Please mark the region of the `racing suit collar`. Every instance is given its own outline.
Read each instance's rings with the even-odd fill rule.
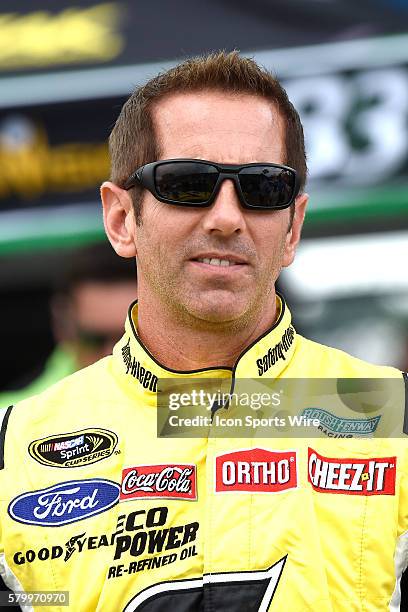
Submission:
[[[166,367],[158,362],[142,343],[137,333],[137,300],[129,308],[128,315],[125,325],[125,334],[115,346],[113,351],[114,371],[121,382],[131,390],[136,388],[155,397],[157,388],[157,381],[161,378],[257,378],[262,376],[266,378],[278,378],[291,360],[295,350],[296,340],[296,333],[291,323],[291,314],[282,296],[277,295],[277,309],[278,317],[273,326],[242,352],[233,368],[220,367],[188,371],[176,371]]]

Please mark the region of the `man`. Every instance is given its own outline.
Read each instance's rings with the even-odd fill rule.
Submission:
[[[61,273],[52,296],[50,305],[53,334],[56,342],[56,346],[39,372],[27,374],[13,386],[13,391],[0,391],[0,406],[6,406],[41,392],[59,380],[111,353],[114,345],[122,335],[123,320],[129,304],[136,296],[135,268],[131,262],[117,257],[108,243],[98,243],[77,249],[72,255]]]
[[[101,188],[106,233],[119,256],[137,259],[139,302],[131,307],[123,336],[111,356],[61,382],[34,400],[24,402],[3,414],[1,488],[2,572],[7,584],[18,590],[69,590],[72,610],[216,611],[271,610],[399,610],[399,580],[405,566],[408,521],[406,443],[401,439],[308,439],[216,437],[211,424],[203,437],[157,437],[157,396],[163,382],[178,386],[197,380],[215,378],[232,389],[251,376],[255,381],[326,378],[389,378],[403,386],[400,372],[367,364],[340,352],[304,339],[292,327],[289,309],[273,287],[281,269],[293,261],[308,200],[304,189],[306,170],[301,123],[280,84],[252,61],[230,52],[190,60],[155,78],[134,93],[123,108],[111,136],[112,176]],[[212,405],[214,423],[219,413],[228,414],[228,404]]]

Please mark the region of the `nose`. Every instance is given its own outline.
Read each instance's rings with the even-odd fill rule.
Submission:
[[[207,209],[202,221],[205,231],[209,233],[216,233],[222,235],[229,236],[235,234],[239,234],[245,229],[246,223],[243,209],[240,204],[239,198],[233,181],[229,179],[225,179],[221,184],[215,200],[209,209]]]

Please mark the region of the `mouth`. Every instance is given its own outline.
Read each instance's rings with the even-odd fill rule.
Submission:
[[[230,277],[232,275],[234,276],[240,272],[242,273],[249,268],[248,262],[241,257],[234,254],[220,253],[205,253],[201,255],[190,259],[190,264],[198,271],[206,275],[210,275],[212,277],[213,275],[220,276],[225,279]]]
[[[247,266],[248,262],[241,256],[233,253],[219,252],[206,252],[200,253],[195,257],[191,258],[191,262],[213,267],[216,268],[225,268],[240,267]]]
[[[212,266],[219,267],[228,267],[240,265],[243,265],[239,263],[238,262],[227,259],[222,259],[213,257],[211,258],[198,258],[194,260],[192,261],[194,261]]]

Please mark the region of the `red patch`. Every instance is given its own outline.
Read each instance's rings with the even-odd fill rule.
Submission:
[[[120,497],[120,501],[141,498],[160,498],[197,500],[196,475],[196,465],[174,464],[167,464],[165,465],[158,465],[138,466],[124,469],[122,473],[122,481]]]
[[[328,458],[320,455],[309,447],[308,452],[308,479],[314,490],[325,493],[372,496],[370,495],[395,495],[396,463],[396,457],[386,457],[365,459],[345,458]]]
[[[216,492],[236,491],[254,493],[276,493],[297,487],[297,468],[295,451],[271,451],[257,448],[227,453],[216,457]]]

